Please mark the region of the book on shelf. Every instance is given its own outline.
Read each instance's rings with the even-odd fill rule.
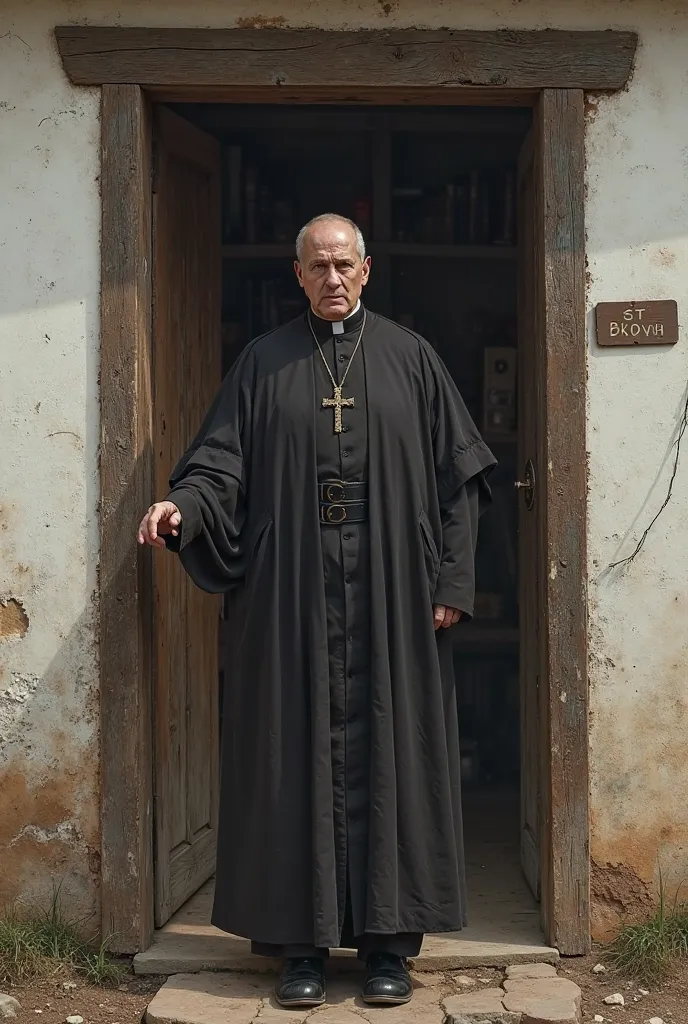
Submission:
[[[243,209],[242,166],[243,154],[241,145],[232,144],[225,147],[224,156],[225,184],[224,205],[224,238],[230,242],[237,242],[242,240],[243,234]]]
[[[258,242],[258,175],[255,167],[251,166],[246,168],[245,181],[245,239],[248,244],[254,244]]]

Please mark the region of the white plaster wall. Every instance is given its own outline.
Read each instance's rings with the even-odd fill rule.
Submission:
[[[44,889],[48,878],[39,856],[51,850],[86,905],[97,900],[97,683],[94,622],[97,547],[98,159],[98,105],[96,92],[68,86],[50,33],[56,22],[154,26],[284,24],[295,27],[630,28],[642,37],[633,81],[625,92],[592,101],[587,128],[587,203],[588,307],[601,300],[675,297],[688,310],[688,6],[682,2],[600,2],[596,0],[467,0],[342,0],[335,6],[316,0],[206,0],[191,7],[183,0],[6,0],[0,11],[0,195],[3,213],[0,241],[0,335],[3,424],[1,596],[21,599],[30,621],[25,638],[0,644],[0,767],[11,783],[15,812],[0,838],[23,852],[15,866],[23,893]],[[688,450],[679,469],[673,500],[655,527],[637,561],[624,572],[603,573],[605,565],[628,552],[661,503],[668,483],[670,454],[688,378],[687,337],[673,349],[601,352],[589,345],[589,529],[591,670],[591,736],[595,928],[601,935],[624,910],[639,911],[651,897],[659,863],[670,878],[685,878],[688,859],[687,689],[684,679],[688,642],[684,626],[688,609]],[[39,827],[25,830],[34,815]]]

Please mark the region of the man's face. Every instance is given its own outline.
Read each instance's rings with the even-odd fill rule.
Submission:
[[[316,314],[326,320],[341,320],[351,312],[356,305],[369,276],[371,262],[369,257],[362,262],[356,248],[356,239],[353,229],[344,222],[326,221],[315,225],[308,231],[304,242],[301,262],[295,262],[295,272]]]

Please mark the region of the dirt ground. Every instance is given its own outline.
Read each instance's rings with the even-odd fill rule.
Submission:
[[[659,1017],[667,1024],[688,1024],[688,964],[684,963],[671,978],[660,984],[644,984],[629,980],[609,970],[605,973],[597,974],[593,972],[593,967],[600,962],[604,963],[603,951],[597,949],[591,957],[562,959],[559,970],[562,976],[567,977],[579,985],[583,993],[583,1020],[586,1024],[593,1021],[596,1013],[612,1024],[643,1024],[654,1017]],[[604,1005],[603,998],[614,993],[622,993],[625,1001],[625,1007]],[[650,993],[643,996],[641,989]]]
[[[157,977],[136,978],[129,974],[117,986],[101,988],[88,985],[77,979],[68,979],[64,976],[51,981],[4,989],[20,1001],[22,1008],[18,1015],[17,1024],[64,1024],[68,1016],[81,1016],[86,1024],[136,1024],[141,1021],[147,1005],[165,979]],[[624,978],[609,970],[599,974],[593,973],[593,967],[603,961],[603,952],[598,950],[590,957],[564,959],[559,966],[560,974],[578,983],[583,993],[583,1023],[590,1024],[598,1014],[611,1024],[644,1024],[654,1017],[659,1017],[667,1024],[688,1024],[688,964],[684,965],[675,975],[660,985],[642,985]],[[484,969],[457,972],[474,978],[480,986],[501,979],[503,972]],[[618,992],[624,996],[625,1006],[606,1006],[603,1001],[606,996]],[[65,990],[64,981],[76,980],[76,989]],[[645,996],[640,989],[648,990]]]
[[[68,1016],[81,1016],[86,1024],[138,1024],[142,1019],[147,1006],[165,979],[160,977],[136,977],[132,974],[122,978],[118,985],[103,988],[89,985],[77,977],[62,975],[55,979],[12,988],[5,986],[2,990],[18,999],[22,1007],[16,1018],[17,1024],[38,1024],[63,1024]],[[76,988],[65,989],[65,984],[76,983]]]

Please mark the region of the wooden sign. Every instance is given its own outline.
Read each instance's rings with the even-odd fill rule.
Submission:
[[[628,302],[608,302],[596,304],[596,325],[597,341],[600,346],[670,345],[677,343],[679,329],[677,304],[675,300],[658,300],[634,301]]]

